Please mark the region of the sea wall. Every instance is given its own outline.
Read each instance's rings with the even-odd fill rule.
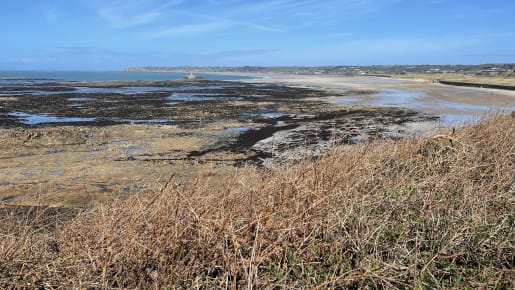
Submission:
[[[510,90],[515,90],[515,86],[500,85],[490,84],[473,83],[463,82],[450,81],[442,80],[438,80],[438,83],[447,85],[460,86],[472,87],[485,88],[495,89]]]

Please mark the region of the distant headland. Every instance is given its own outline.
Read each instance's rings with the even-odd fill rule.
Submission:
[[[314,75],[319,74],[352,75],[387,76],[392,75],[415,74],[444,74],[453,73],[483,75],[500,75],[511,76],[515,75],[515,63],[507,63],[505,64],[489,64],[467,65],[373,65],[363,66],[357,65],[327,66],[152,66],[130,67],[124,70],[131,72],[184,72],[188,73],[209,72],[252,73],[277,73]]]

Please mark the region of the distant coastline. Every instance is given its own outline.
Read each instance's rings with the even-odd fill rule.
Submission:
[[[186,71],[182,72],[178,71],[174,72],[170,71],[166,72],[153,72],[131,71],[126,70],[120,71],[48,71],[26,70],[21,71],[13,70],[0,70],[0,81],[47,81],[51,80],[60,81],[77,81],[81,82],[100,81],[156,81],[175,80],[187,77],[190,72]],[[212,80],[241,80],[253,78],[245,75],[231,74],[207,74],[195,72],[196,75],[202,78]]]
[[[127,72],[176,72],[187,73],[191,72],[214,73],[270,73],[320,75],[326,74],[333,75],[352,75],[385,76],[411,74],[463,74],[484,75],[511,74],[515,73],[515,63],[507,63],[505,64],[489,64],[467,65],[371,65],[367,66],[351,65],[325,66],[149,66],[129,67],[124,70]]]

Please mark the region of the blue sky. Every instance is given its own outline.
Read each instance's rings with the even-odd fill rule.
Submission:
[[[0,69],[55,69],[114,70],[132,66],[155,65],[211,65],[215,66],[266,65],[360,65],[383,64],[466,64],[515,62],[515,1],[509,0],[271,0],[252,1],[234,0],[17,0],[0,2],[0,31],[3,39],[0,48]]]

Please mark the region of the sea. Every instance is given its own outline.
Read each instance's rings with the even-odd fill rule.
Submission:
[[[37,79],[46,80],[69,81],[134,81],[138,80],[145,81],[151,81],[174,80],[186,77],[189,73],[165,72],[139,72],[117,71],[29,71],[15,70],[11,71],[7,70],[0,70],[0,79]],[[196,76],[211,80],[241,80],[254,78],[254,77],[238,75],[211,74],[195,73]]]

